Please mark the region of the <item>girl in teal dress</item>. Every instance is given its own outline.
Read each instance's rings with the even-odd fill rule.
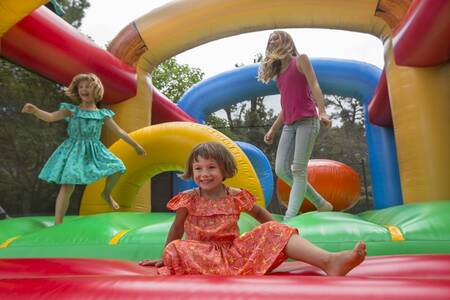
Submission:
[[[104,91],[102,84],[98,77],[93,74],[80,74],[74,77],[70,85],[64,93],[79,105],[61,102],[59,110],[50,113],[42,110],[28,102],[24,106],[21,112],[31,114],[45,122],[53,122],[65,119],[68,123],[68,137],[54,152],[48,160],[39,174],[39,178],[51,183],[61,184],[55,206],[55,224],[61,224],[68,207],[70,198],[76,184],[90,184],[107,175],[105,187],[101,195],[111,208],[116,210],[120,208],[118,203],[111,196],[111,192],[126,169],[122,161],[109,151],[100,141],[101,129],[103,124],[114,132],[122,139],[134,148],[138,155],[146,155],[144,148],[135,141],[111,119],[115,113],[108,109],[97,109],[97,103],[102,99]]]

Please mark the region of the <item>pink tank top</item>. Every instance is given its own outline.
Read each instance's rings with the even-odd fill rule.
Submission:
[[[281,104],[284,124],[291,124],[300,119],[317,116],[317,112],[315,103],[305,75],[299,72],[296,65],[296,57],[292,57],[291,61],[287,69],[278,75],[276,80],[281,97]]]

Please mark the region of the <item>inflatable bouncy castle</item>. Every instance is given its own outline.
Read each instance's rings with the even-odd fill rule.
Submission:
[[[450,111],[449,67],[450,49],[450,0],[338,0],[334,1],[282,0],[207,0],[173,1],[140,17],[121,30],[106,50],[100,48],[44,6],[47,1],[5,1],[0,2],[0,56],[66,87],[75,74],[93,72],[100,77],[105,87],[105,101],[116,114],[115,121],[133,136],[151,155],[140,158],[122,142],[106,135],[103,142],[126,164],[127,171],[112,194],[122,207],[121,211],[112,213],[99,197],[104,181],[87,186],[83,196],[79,216],[67,216],[63,225],[53,226],[52,217],[40,216],[14,218],[0,221],[0,295],[9,299],[40,298],[182,298],[209,299],[214,297],[272,299],[296,298],[313,299],[366,299],[370,297],[389,299],[448,298],[450,291],[450,189],[447,182],[450,175],[450,135],[445,133]],[[298,228],[303,237],[330,251],[350,249],[358,239],[365,241],[370,258],[345,277],[326,277],[317,269],[300,263],[286,262],[266,276],[256,277],[172,276],[158,277],[155,269],[137,266],[136,260],[160,257],[173,214],[152,212],[148,181],[159,172],[182,170],[190,150],[199,142],[214,141],[224,144],[233,154],[238,164],[239,175],[225,183],[252,191],[261,207],[268,204],[273,193],[273,180],[264,155],[250,145],[233,141],[221,133],[202,124],[205,116],[226,106],[256,96],[278,94],[276,85],[262,85],[256,81],[257,64],[212,76],[195,86],[175,105],[152,86],[150,73],[163,61],[186,50],[210,41],[251,31],[291,27],[323,28],[356,31],[374,35],[384,43],[385,66],[383,70],[365,63],[329,58],[311,59],[324,93],[355,97],[363,104],[375,209],[355,215],[343,212],[308,212],[285,222]],[[241,232],[249,231],[258,223],[243,213],[239,221]]]

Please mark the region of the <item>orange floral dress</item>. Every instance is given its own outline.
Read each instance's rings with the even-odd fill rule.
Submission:
[[[201,197],[196,189],[179,194],[171,199],[167,205],[167,209],[174,210],[181,208],[187,208],[188,214],[184,224],[186,240],[175,240],[168,244],[164,250],[163,255],[164,266],[158,269],[159,275],[184,274],[237,275],[262,275],[275,268],[287,258],[283,250],[292,234],[298,234],[298,229],[273,221],[262,224],[250,231],[239,236],[238,222],[241,211],[250,211],[255,204],[255,197],[245,189],[233,195],[228,195],[220,199],[211,200]]]

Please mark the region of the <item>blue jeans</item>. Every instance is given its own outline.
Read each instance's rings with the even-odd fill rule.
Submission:
[[[289,198],[288,207],[284,219],[286,220],[297,215],[305,196],[314,206],[319,207],[323,205],[326,200],[319,194],[315,190],[307,181],[307,165],[313,150],[315,141],[320,129],[320,121],[315,117],[298,120],[294,124],[284,125],[278,147],[276,156],[275,169],[276,175],[292,187]]]

